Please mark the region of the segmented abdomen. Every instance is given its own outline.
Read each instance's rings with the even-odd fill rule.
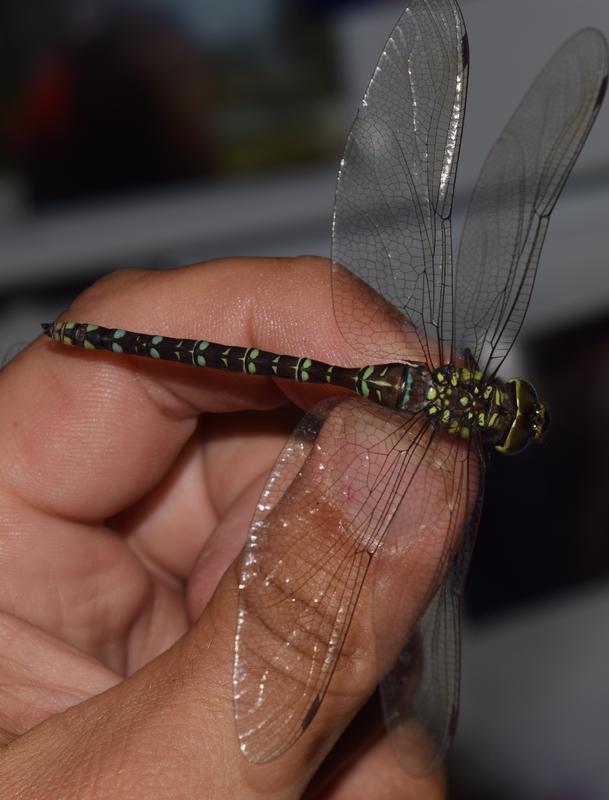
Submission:
[[[85,348],[106,350],[114,353],[135,355],[185,364],[261,376],[281,378],[306,383],[327,384],[344,387],[387,407],[411,411],[420,410],[428,369],[421,363],[393,363],[353,368],[339,367],[306,357],[282,355],[252,347],[229,346],[204,340],[184,339],[133,332],[118,328],[112,329],[89,323],[65,322],[43,326],[46,335],[63,344]]]

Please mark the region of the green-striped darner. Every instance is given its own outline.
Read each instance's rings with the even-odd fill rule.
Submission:
[[[416,774],[426,771],[442,756],[454,732],[458,705],[460,603],[479,515],[486,445],[511,453],[540,437],[547,421],[545,408],[526,381],[502,382],[496,376],[523,323],[550,214],[601,105],[607,82],[607,44],[600,33],[588,28],[568,39],[536,79],[487,158],[472,196],[454,271],[451,252],[451,210],[467,88],[468,52],[464,22],[455,0],[412,0],[396,25],[381,56],[350,133],[339,172],[332,234],[333,298],[337,323],[346,340],[371,366],[351,370],[297,357],[195,340],[134,333],[87,323],[63,322],[44,326],[48,336],[65,344],[171,360],[186,364],[346,386],[366,399],[337,397],[307,413],[277,460],[254,516],[242,563],[233,679],[235,716],[242,753],[256,764],[278,757],[304,733],[318,711],[337,664],[369,566],[381,544],[407,558],[411,540],[431,536],[441,517],[449,532],[440,557],[423,578],[436,593],[425,595],[417,628],[380,681],[385,721],[404,766]],[[340,267],[345,266],[372,289],[363,305]],[[303,511],[287,525],[280,524],[286,505]],[[298,574],[286,570],[286,563],[303,565]],[[387,325],[387,300],[396,312]]]

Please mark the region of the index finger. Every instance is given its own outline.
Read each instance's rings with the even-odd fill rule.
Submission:
[[[9,487],[19,497],[47,512],[82,521],[96,521],[115,514],[148,492],[162,478],[194,430],[201,412],[272,408],[286,403],[286,395],[269,379],[253,380],[234,375],[99,353],[72,352],[40,339],[4,370],[0,395],[0,416]],[[123,272],[110,275],[80,296],[69,311],[69,318],[175,336],[198,336],[230,344],[252,345],[282,353],[302,353],[341,363],[350,360],[332,314],[328,263],[320,259],[241,259],[208,263],[166,272]],[[306,386],[289,390],[306,400]]]

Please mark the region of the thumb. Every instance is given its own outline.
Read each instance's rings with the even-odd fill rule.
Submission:
[[[435,464],[448,444],[428,442],[414,424],[405,430],[402,416],[352,400],[333,399],[309,414],[284,449],[259,509],[244,559],[229,568],[197,624],[166,652],[111,689],[44,722],[14,742],[6,753],[2,796],[17,796],[26,773],[30,795],[38,800],[90,796],[101,798],[298,798],[339,736],[375,687],[379,672],[390,663],[427,597],[446,549],[447,521],[428,503],[443,476]],[[408,532],[407,561],[401,563],[388,548],[371,561],[381,536],[390,536],[393,525]],[[400,486],[384,479],[398,470],[398,462],[387,472],[387,452],[406,459],[399,474]],[[406,488],[412,503],[391,508],[392,499]],[[236,617],[238,617],[234,688],[231,679]],[[372,637],[373,625],[382,650],[375,652]],[[432,451],[431,467],[421,456]],[[371,562],[376,569],[364,580]],[[401,607],[394,608],[398,590]]]
[[[324,401],[304,418],[277,461],[255,515],[241,567],[234,667],[234,711],[241,750],[252,763],[266,764],[288,752],[302,774],[308,764],[318,765],[395,660],[441,578],[475,499],[477,482],[473,467],[470,475],[467,443],[436,437],[423,417],[409,417],[353,399]],[[429,766],[433,755],[420,754]]]

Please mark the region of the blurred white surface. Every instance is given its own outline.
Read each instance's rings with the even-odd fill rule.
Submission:
[[[576,798],[580,800],[602,800],[609,796],[609,768],[607,726],[609,707],[609,636],[606,629],[609,616],[609,585],[599,585],[586,591],[576,592],[479,628],[465,627],[463,644],[462,707],[454,754],[455,769],[474,772],[482,783],[503,787],[505,797],[516,800],[539,800],[543,798]]]
[[[0,219],[0,292],[31,291],[48,284],[84,281],[106,271],[126,266],[171,266],[215,257],[248,254],[290,255],[305,252],[328,255],[336,163],[298,173],[139,194],[31,216],[19,212],[19,187],[6,185],[0,192],[5,213]],[[486,153],[539,68],[566,37],[587,24],[609,31],[609,4],[604,0],[518,0],[487,2],[465,0],[462,4],[469,33],[471,54],[470,89],[458,180],[455,218],[457,223]],[[606,311],[609,299],[609,273],[605,265],[609,247],[609,112],[604,107],[551,222],[538,281],[526,325],[531,330]],[[346,105],[352,117],[390,28],[404,6],[402,2],[357,7],[336,17],[336,45],[347,87]]]
[[[11,221],[0,227],[0,262],[5,268],[0,271],[0,287],[8,291],[32,281],[51,282],[55,280],[81,279],[106,265],[106,270],[129,266],[169,266],[222,256],[256,254],[262,243],[268,254],[277,254],[276,238],[289,256],[292,240],[298,242],[313,227],[326,228],[329,234],[334,186],[334,169],[319,169],[308,173],[189,187],[184,189],[131,196],[109,202],[91,202],[78,209],[59,210]]]

